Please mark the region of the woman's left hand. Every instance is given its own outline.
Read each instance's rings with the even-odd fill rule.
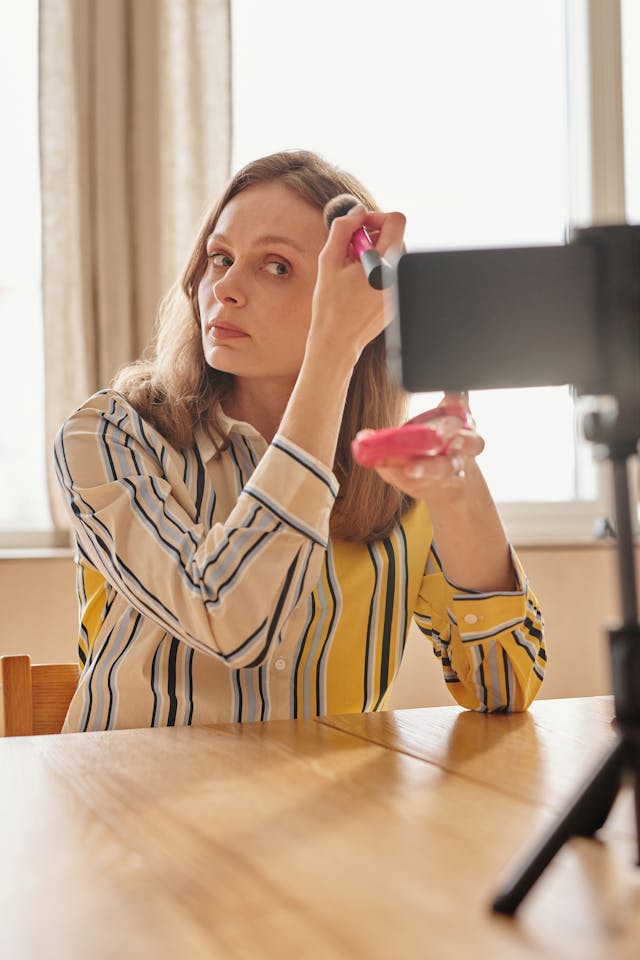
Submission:
[[[384,481],[400,489],[412,497],[429,503],[436,501],[457,500],[465,491],[468,471],[484,448],[484,440],[474,429],[459,428],[451,437],[446,454],[401,460],[389,459],[375,468]],[[454,403],[463,405],[469,413],[467,394],[446,394],[439,406]]]

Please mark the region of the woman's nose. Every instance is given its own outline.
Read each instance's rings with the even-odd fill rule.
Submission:
[[[246,296],[243,282],[236,264],[234,264],[226,270],[223,276],[214,283],[213,290],[215,298],[221,303],[241,305],[246,302]]]

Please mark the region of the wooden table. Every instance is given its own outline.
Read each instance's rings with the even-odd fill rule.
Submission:
[[[57,960],[131,958],[350,960],[488,958],[640,958],[640,870],[636,866],[631,792],[622,791],[602,833],[604,841],[572,840],[557,856],[512,919],[492,915],[488,907],[503,872],[559,811],[611,739],[612,702],[607,698],[539,702],[525,715],[485,717],[452,707],[297,721],[8,739],[0,741],[0,958]]]

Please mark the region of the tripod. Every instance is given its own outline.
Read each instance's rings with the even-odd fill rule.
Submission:
[[[633,540],[629,498],[628,461],[637,451],[638,437],[633,435],[633,425],[622,418],[593,413],[585,419],[584,429],[586,437],[598,444],[597,451],[600,458],[610,459],[613,474],[617,545],[618,574],[621,598],[622,624],[609,631],[610,652],[617,734],[614,743],[570,802],[567,810],[516,868],[492,902],[493,911],[511,916],[555,855],[572,836],[592,837],[605,823],[625,777],[630,777],[634,788],[637,853],[640,866],[640,628],[638,616]]]

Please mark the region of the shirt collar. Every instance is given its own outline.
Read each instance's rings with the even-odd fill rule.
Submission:
[[[218,422],[222,430],[226,434],[236,433],[252,439],[262,441],[266,448],[266,442],[257,429],[247,422],[234,419],[226,414],[220,406],[218,412]],[[202,423],[199,423],[195,430],[194,436],[202,458],[205,463],[216,455],[216,447],[211,434]]]

